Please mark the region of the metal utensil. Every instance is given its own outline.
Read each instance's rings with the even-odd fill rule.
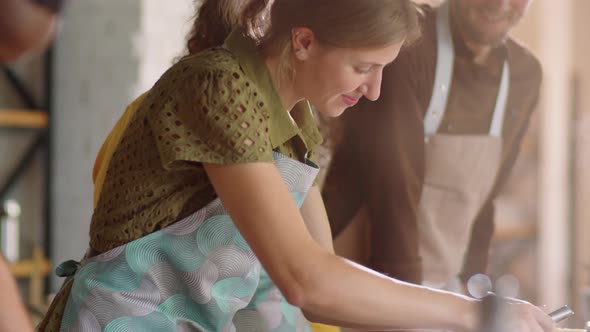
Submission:
[[[574,315],[574,311],[567,305],[564,306],[550,313],[549,314],[549,315],[555,323],[558,323]]]

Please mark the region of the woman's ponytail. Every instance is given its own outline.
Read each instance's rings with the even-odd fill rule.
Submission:
[[[210,47],[221,46],[226,38],[232,30],[238,28],[243,29],[253,37],[258,39],[263,37],[266,28],[267,10],[269,9],[271,0],[203,0],[197,14],[187,41],[188,54],[193,54]]]

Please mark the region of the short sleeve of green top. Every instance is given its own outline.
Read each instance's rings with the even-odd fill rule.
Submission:
[[[168,169],[173,168],[178,162],[231,163],[265,161],[269,163],[272,159],[272,153],[269,124],[269,114],[255,84],[245,75],[231,54],[224,50],[210,50],[195,59],[187,59],[178,64],[173,73],[167,74],[146,99],[150,110],[146,116],[156,138],[156,146],[162,159],[163,166]]]
[[[90,231],[91,245],[97,252],[104,252],[165,227],[197,211],[217,196],[203,168],[202,163],[226,164],[252,162],[273,162],[272,151],[276,151],[301,161],[313,155],[314,147],[322,141],[308,103],[299,103],[290,113],[283,107],[274,88],[266,67],[258,55],[254,41],[234,31],[226,41],[225,48],[210,49],[182,60],[167,71],[148,93],[137,109],[116,148],[108,165],[104,182],[93,216]]]

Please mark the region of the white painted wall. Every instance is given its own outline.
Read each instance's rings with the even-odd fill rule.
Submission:
[[[91,172],[95,157],[104,139],[128,103],[141,92],[149,88],[176,57],[184,52],[184,39],[193,10],[190,0],[78,0],[70,2],[64,17],[63,28],[57,40],[55,66],[56,72],[54,84],[55,99],[53,119],[54,171],[52,178],[53,233],[52,246],[54,263],[82,256],[88,244],[88,228],[92,212],[92,191]]]
[[[179,56],[184,55],[186,36],[190,30],[194,13],[193,0],[175,0],[171,1],[151,0],[144,0],[142,5],[141,20],[141,29],[134,40],[134,51],[139,60],[139,77],[133,94],[138,95],[149,89],[157,79]]]

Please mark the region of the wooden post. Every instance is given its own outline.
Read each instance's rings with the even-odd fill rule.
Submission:
[[[539,304],[545,304],[552,308],[556,308],[570,302],[569,298],[571,274],[571,238],[570,233],[572,224],[570,207],[571,197],[570,175],[571,165],[571,146],[570,142],[571,120],[571,76],[573,57],[572,29],[573,9],[573,0],[552,1],[554,0],[539,1],[541,18],[539,27],[541,39],[540,55],[543,63],[544,74],[540,115],[541,123],[539,150],[540,154],[539,193],[538,263],[537,288],[539,296]]]

